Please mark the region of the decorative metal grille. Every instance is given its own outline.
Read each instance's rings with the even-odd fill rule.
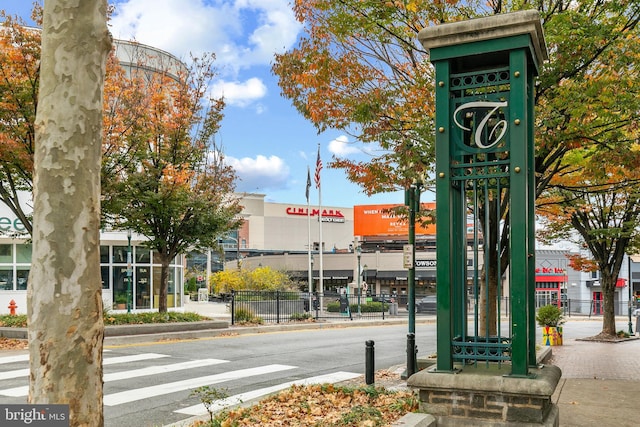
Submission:
[[[508,328],[503,328],[502,310],[503,282],[500,264],[500,256],[507,248],[501,237],[507,214],[506,204],[502,202],[508,199],[510,158],[509,148],[509,70],[505,68],[486,71],[451,75],[450,82],[452,100],[450,113],[453,120],[452,144],[451,185],[458,190],[459,204],[465,208],[458,213],[466,217],[456,223],[465,230],[458,230],[467,240],[469,246],[468,257],[472,257],[474,268],[467,292],[472,321],[463,323],[463,335],[452,336],[452,358],[462,363],[476,363],[480,361],[502,362],[511,360],[511,337]],[[487,316],[485,323],[480,320],[481,314]],[[466,320],[469,313],[463,313]]]

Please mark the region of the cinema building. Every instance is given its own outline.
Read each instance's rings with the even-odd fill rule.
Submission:
[[[301,291],[309,291],[309,266],[312,271],[311,291],[322,291],[333,292],[348,288],[351,295],[358,292],[358,276],[362,294],[397,295],[400,303],[405,302],[408,291],[408,270],[404,267],[403,246],[408,243],[407,223],[392,210],[398,205],[359,205],[351,207],[321,207],[296,204],[266,202],[263,194],[241,194],[243,225],[221,242],[224,249],[225,261],[219,260],[218,251],[201,254],[192,253],[179,256],[171,263],[168,296],[168,309],[181,310],[184,303],[184,274],[196,272],[205,280],[211,273],[223,269],[250,269],[265,265],[287,272]],[[108,309],[123,310],[119,304],[127,287],[127,256],[132,254],[132,281],[133,309],[137,311],[153,310],[158,308],[160,265],[155,262],[154,253],[144,246],[145,237],[132,234],[130,246],[128,232],[105,231],[101,233],[100,255],[104,304]],[[597,273],[581,273],[570,268],[566,250],[540,249],[536,251],[536,302],[538,306],[553,303],[567,306],[571,302],[571,312],[594,315],[602,314],[601,293]],[[31,260],[31,247],[22,225],[4,205],[0,205],[0,313],[8,313],[9,301],[15,300],[19,313],[26,313],[26,291]],[[434,294],[436,284],[435,224],[424,227],[416,226],[416,248],[415,271],[417,296]],[[640,260],[632,258],[625,261],[615,293],[616,314],[624,314],[629,300],[628,277],[633,272],[632,294],[640,296]],[[322,218],[322,243],[320,239],[320,218]],[[508,282],[502,292],[508,296]],[[434,208],[429,204],[424,204],[424,208]]]
[[[358,276],[362,293],[390,295],[398,295],[400,301],[408,292],[408,270],[403,264],[403,246],[408,243],[408,224],[393,211],[399,205],[358,205],[351,207],[322,207],[322,216],[318,206],[266,202],[262,194],[244,194],[243,199],[244,224],[225,244],[225,264],[209,264],[208,271],[228,268],[268,266],[287,272],[302,291],[335,292],[348,287],[350,294],[357,294]],[[536,248],[535,280],[536,284],[536,305],[558,304],[577,313],[593,315],[602,314],[602,296],[597,273],[582,273],[571,268],[567,255],[573,254],[569,249]],[[435,294],[436,278],[435,225],[421,226],[416,224],[416,247],[415,270],[416,296]],[[624,315],[629,302],[640,298],[640,257],[626,257],[614,295],[615,313]],[[467,263],[470,292],[472,285],[473,257],[469,256]],[[508,273],[504,280],[503,294],[508,295]],[[434,203],[423,203],[423,208],[434,209]],[[322,218],[322,243],[319,238],[320,218]],[[201,271],[207,271],[206,262],[202,261]],[[633,274],[634,281],[629,285],[629,271]],[[322,269],[320,269],[320,248],[322,248]],[[309,287],[309,268],[312,282]]]

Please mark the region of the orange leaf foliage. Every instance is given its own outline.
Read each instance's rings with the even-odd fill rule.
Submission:
[[[338,425],[347,427],[352,426],[366,426],[389,425],[407,413],[417,409],[417,400],[411,391],[390,392],[381,388],[368,390],[362,388],[354,389],[326,384],[322,385],[293,386],[289,389],[263,400],[258,404],[251,407],[232,410],[224,415],[221,426],[251,426],[270,427],[290,425],[295,426]]]

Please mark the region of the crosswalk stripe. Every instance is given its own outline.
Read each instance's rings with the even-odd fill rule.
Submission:
[[[135,361],[150,360],[169,357],[169,355],[154,353],[144,353],[130,356],[119,356],[108,358],[103,360],[103,366],[131,362]],[[28,395],[28,386],[20,386],[12,388],[0,390],[0,395],[12,397],[22,397]],[[23,377],[29,375],[29,368],[24,369],[19,369],[0,373],[0,380]],[[152,368],[143,368],[139,370],[150,369]],[[223,363],[226,361],[220,361],[217,363]],[[132,376],[125,376],[122,378],[127,378]],[[126,375],[126,371],[122,373]],[[212,360],[219,360],[217,359],[209,359]],[[190,369],[188,368],[180,368],[183,369]],[[135,372],[135,370],[129,372]]]
[[[162,358],[170,357],[169,355],[153,353],[143,353],[141,354],[132,355],[126,356],[119,356],[108,358],[103,360],[103,366],[115,364],[125,363],[137,361],[143,361]]]
[[[29,354],[27,353],[28,354],[23,354],[11,356],[0,357],[0,364],[5,364],[19,362],[29,361]],[[112,350],[107,349],[103,349],[103,353],[111,351]]]
[[[16,378],[28,376],[30,371],[29,368],[25,368],[27,369],[20,369],[9,371],[4,372],[0,372],[0,380],[3,380]]]
[[[178,371],[226,363],[230,361],[217,359],[202,359],[165,365],[154,366],[133,370],[104,374],[104,382],[114,381],[123,379],[127,379],[145,376],[168,373]]]
[[[304,385],[315,384],[332,383],[349,380],[360,376],[361,374],[340,371],[338,372],[292,381],[272,386],[234,395],[218,401],[211,405],[210,411],[215,413],[227,407],[252,400],[258,398],[283,390],[287,389],[293,385]],[[209,412],[202,403],[174,411],[174,413],[178,413],[193,416],[205,415]]]
[[[258,375],[272,373],[297,368],[294,366],[274,364],[264,366],[233,371],[212,375],[200,377],[153,386],[129,390],[104,396],[104,406],[112,406],[144,399],[165,394],[192,389],[202,386],[214,384]]]
[[[20,354],[22,355],[18,355],[10,356],[0,357],[0,364],[5,364],[19,362],[29,361],[29,354]]]

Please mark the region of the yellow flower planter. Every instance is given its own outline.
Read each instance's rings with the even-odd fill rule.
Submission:
[[[563,329],[561,326],[555,327],[547,326],[542,327],[543,333],[543,340],[542,344],[548,346],[559,346],[563,345]]]

